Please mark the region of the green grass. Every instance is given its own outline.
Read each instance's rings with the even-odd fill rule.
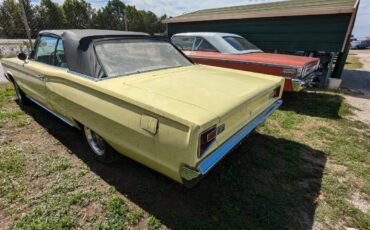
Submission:
[[[362,68],[363,66],[363,64],[361,63],[359,58],[353,55],[348,55],[344,68],[347,69],[351,70],[358,69]]]
[[[147,222],[150,230],[151,229],[156,229],[162,226],[162,225],[159,220],[154,217],[155,216],[150,216],[147,220]]]
[[[112,165],[102,165],[85,156],[87,149],[79,132],[66,126],[36,106],[25,106],[22,111],[14,101],[14,91],[9,84],[0,85],[0,125],[0,217],[7,217],[2,228],[30,229],[204,229],[311,229],[314,223],[324,229],[341,229],[347,227],[370,229],[370,214],[361,210],[357,202],[362,202],[363,206],[370,208],[370,126],[347,118],[355,108],[345,103],[341,94],[331,92],[297,93],[285,93],[283,106],[269,117],[245,142],[228,156],[192,189],[187,189],[173,181],[137,163],[124,158]],[[353,201],[353,194],[360,194],[360,201]]]
[[[34,119],[22,111],[14,102],[15,96],[14,91],[9,84],[0,84],[1,123],[11,125],[6,129],[0,129],[0,133],[5,132],[6,139],[2,139],[0,147],[0,209],[1,215],[10,216],[9,224],[1,227],[19,229],[75,229],[79,228],[92,229],[128,229],[132,226],[138,224],[142,217],[143,213],[141,209],[127,205],[122,195],[109,189],[108,185],[96,182],[101,179],[92,173],[89,166],[81,162],[77,164],[73,163],[69,154],[60,154],[64,150],[58,141],[47,141],[39,139],[39,142],[25,143],[18,143],[21,136],[27,140],[34,131],[24,134],[24,130],[31,129],[29,124],[36,123]],[[40,135],[44,132],[39,128],[36,132]],[[12,136],[18,141],[13,141]]]

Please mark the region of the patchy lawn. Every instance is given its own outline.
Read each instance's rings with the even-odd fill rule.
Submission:
[[[360,58],[355,56],[356,55],[351,54],[349,55],[348,55],[344,68],[347,69],[351,70],[360,69],[363,67],[363,63],[360,60]]]
[[[347,105],[340,94],[327,92],[289,93],[284,94],[284,105],[276,112],[220,164],[216,167],[194,188],[188,189],[148,168],[124,157],[111,165],[106,165],[90,160],[87,153],[88,147],[79,131],[69,127],[34,104],[20,108],[14,101],[15,94],[11,84],[1,84],[0,92],[0,228],[58,229],[62,228],[107,229],[276,229],[284,228],[293,229],[341,229],[348,227],[370,230],[370,127],[360,122],[347,118],[354,109]]]

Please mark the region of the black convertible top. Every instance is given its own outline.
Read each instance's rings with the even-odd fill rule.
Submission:
[[[149,34],[145,33],[137,32],[121,31],[107,30],[85,29],[80,30],[78,29],[73,29],[71,30],[44,30],[39,32],[39,36],[55,36],[62,39],[65,53],[65,57],[69,70],[83,74],[92,77],[97,78],[101,78],[105,76],[103,69],[98,60],[94,51],[94,48],[91,41],[98,39],[121,38],[150,38]]]

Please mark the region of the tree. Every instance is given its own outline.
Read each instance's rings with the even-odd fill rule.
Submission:
[[[65,1],[62,7],[63,7],[64,17],[64,24],[66,28],[73,29],[79,29],[90,28],[92,25],[92,20],[95,15],[95,11],[92,8],[90,4],[83,0],[65,0]]]
[[[61,7],[56,3],[54,3],[50,0],[42,0],[37,10],[38,13],[37,18],[38,29],[40,30],[45,29],[60,29],[64,27],[63,18],[63,11]]]
[[[121,30],[125,30],[125,24],[124,20],[125,16],[124,14],[125,4],[119,0],[112,0],[108,1],[107,5],[101,9],[98,10],[95,20],[95,24],[94,22],[96,28],[104,29]]]
[[[94,20],[94,27],[97,28],[102,29],[125,30],[125,19],[127,24],[128,30],[133,31],[141,31],[150,33],[163,32],[165,31],[165,26],[161,22],[162,19],[166,18],[166,14],[159,19],[152,11],[138,11],[134,6],[126,5],[119,0],[110,0],[105,7],[99,9]],[[124,16],[126,11],[126,17]]]
[[[140,11],[142,15],[145,27],[144,30],[145,31],[151,34],[155,33],[156,31],[156,26],[158,22],[158,18],[157,17],[153,12],[149,11]]]
[[[128,30],[133,31],[145,31],[145,27],[143,18],[141,13],[137,10],[136,10],[135,6],[126,5],[127,20],[128,26]]]
[[[0,10],[0,24],[3,29],[3,33],[5,34],[7,38],[25,38],[26,36],[26,32],[22,21],[21,14],[21,10],[19,4],[13,0],[4,0]]]
[[[167,36],[168,31],[167,30],[166,26],[163,22],[162,24],[162,21],[167,19],[167,15],[165,14],[160,17],[156,27],[156,32],[163,33]]]
[[[30,29],[32,33],[32,37],[35,37],[40,30],[45,29],[59,29],[63,28],[70,29],[98,28],[102,29],[125,30],[127,25],[127,29],[131,31],[141,31],[151,33],[165,32],[165,25],[160,22],[168,17],[164,15],[159,18],[151,11],[136,10],[135,6],[126,5],[120,0],[109,0],[106,6],[100,9],[96,12],[86,0],[65,0],[62,6],[60,6],[52,0],[41,0],[39,5],[31,5],[29,0],[4,0],[0,6],[0,34],[8,38],[26,38],[26,31],[22,19],[22,13],[20,7],[19,1],[22,1]]]
[[[152,12],[150,11],[140,11],[141,14],[143,19],[144,27],[143,31],[153,34],[154,33],[161,33],[165,32],[165,26],[161,21],[167,18],[166,14],[159,18]]]

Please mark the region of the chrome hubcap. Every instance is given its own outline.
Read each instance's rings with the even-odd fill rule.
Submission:
[[[88,143],[96,155],[101,156],[105,153],[106,147],[105,141],[97,134],[93,131],[90,129],[86,127],[84,127],[85,134]]]

